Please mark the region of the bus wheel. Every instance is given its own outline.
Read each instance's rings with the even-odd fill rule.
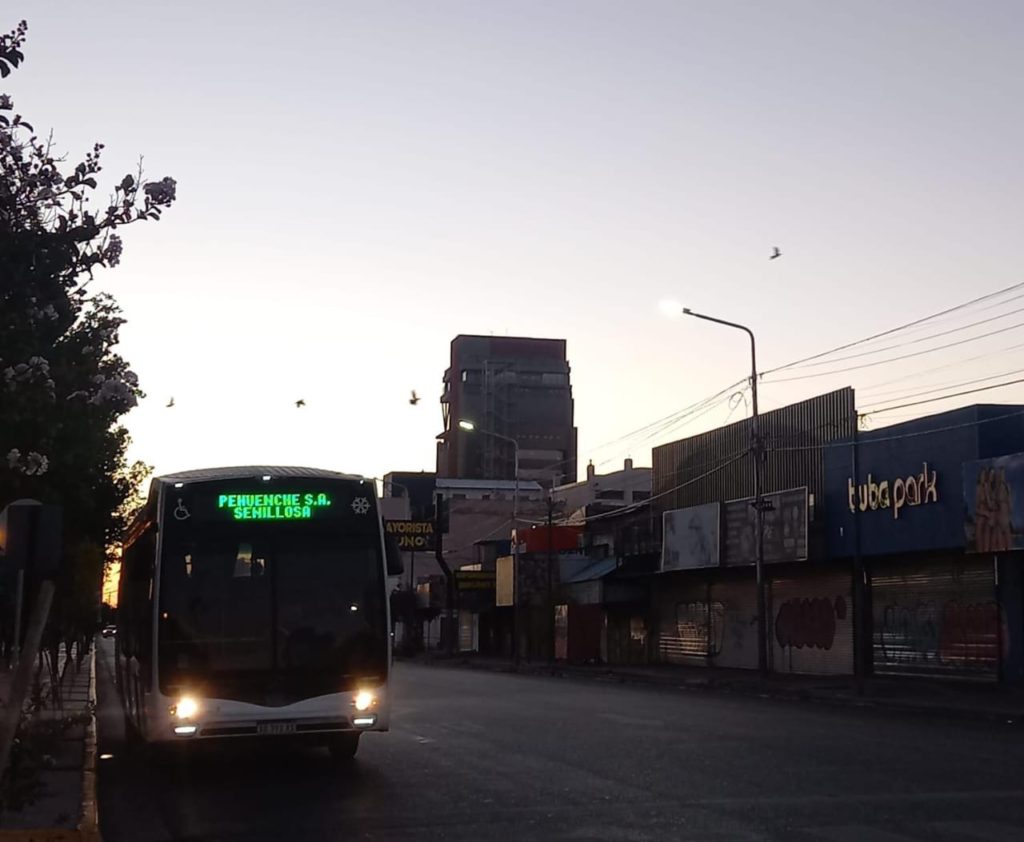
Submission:
[[[338,762],[351,761],[355,756],[358,749],[360,734],[356,733],[354,734],[344,734],[331,737],[327,744],[328,749],[333,760]]]

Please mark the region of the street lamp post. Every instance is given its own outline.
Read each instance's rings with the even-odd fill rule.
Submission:
[[[509,443],[513,446],[514,460],[514,491],[512,509],[512,531],[514,535],[517,528],[519,493],[519,448],[518,441],[511,437],[489,430],[477,428],[473,422],[468,420],[460,420],[458,424],[459,428],[468,432],[477,432]],[[520,661],[520,652],[519,637],[521,624],[518,552],[518,534],[512,544],[513,570],[513,627],[513,657],[514,663],[518,668]]]
[[[762,446],[759,425],[758,394],[757,390],[758,378],[755,336],[751,329],[741,324],[694,312],[688,308],[683,308],[682,314],[740,330],[746,333],[750,339],[751,359],[751,391],[752,413],[751,423],[752,431],[751,451],[753,459],[754,501],[755,519],[757,611],[758,663],[760,674],[764,677],[768,671],[766,611],[766,599],[763,570],[764,564],[764,540],[763,519],[766,503],[763,497],[761,468]]]

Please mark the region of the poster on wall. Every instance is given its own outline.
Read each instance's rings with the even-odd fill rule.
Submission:
[[[667,511],[663,515],[663,540],[661,570],[666,571],[712,567],[719,565],[720,551],[720,506],[717,502],[703,505]]]
[[[963,470],[964,526],[967,552],[984,553],[1024,549],[1024,453],[964,463]]]
[[[769,506],[763,517],[763,534],[764,558],[766,562],[785,562],[806,560],[808,556],[808,492],[806,486],[795,489],[765,494],[763,498]],[[725,535],[724,540],[723,565],[738,566],[756,563],[756,519],[752,497],[725,503],[723,517]]]

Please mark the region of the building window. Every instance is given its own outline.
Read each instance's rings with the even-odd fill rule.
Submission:
[[[632,498],[634,502],[641,501],[649,499],[651,495],[651,491],[641,490],[634,490],[632,493]]]
[[[597,491],[596,499],[603,500],[618,500],[620,501],[624,499],[624,492],[620,489],[610,489],[606,490]]]

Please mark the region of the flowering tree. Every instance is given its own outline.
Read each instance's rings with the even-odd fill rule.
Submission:
[[[115,300],[88,288],[96,270],[117,266],[123,250],[119,230],[131,224],[157,220],[175,198],[176,184],[172,178],[146,182],[141,171],[123,176],[106,199],[97,200],[103,145],[98,143],[74,166],[57,154],[52,137],[41,138],[16,110],[12,98],[0,92],[0,505],[25,496],[63,505],[67,567],[80,562],[94,568],[98,552],[119,539],[130,501],[146,468],[126,463],[127,432],[118,421],[142,396],[136,376],[115,349],[123,320]],[[14,31],[0,37],[0,77],[6,77],[22,63],[27,25],[22,21]],[[68,570],[69,580],[81,588],[83,570]],[[88,571],[87,581],[94,577],[98,594],[100,570]]]

